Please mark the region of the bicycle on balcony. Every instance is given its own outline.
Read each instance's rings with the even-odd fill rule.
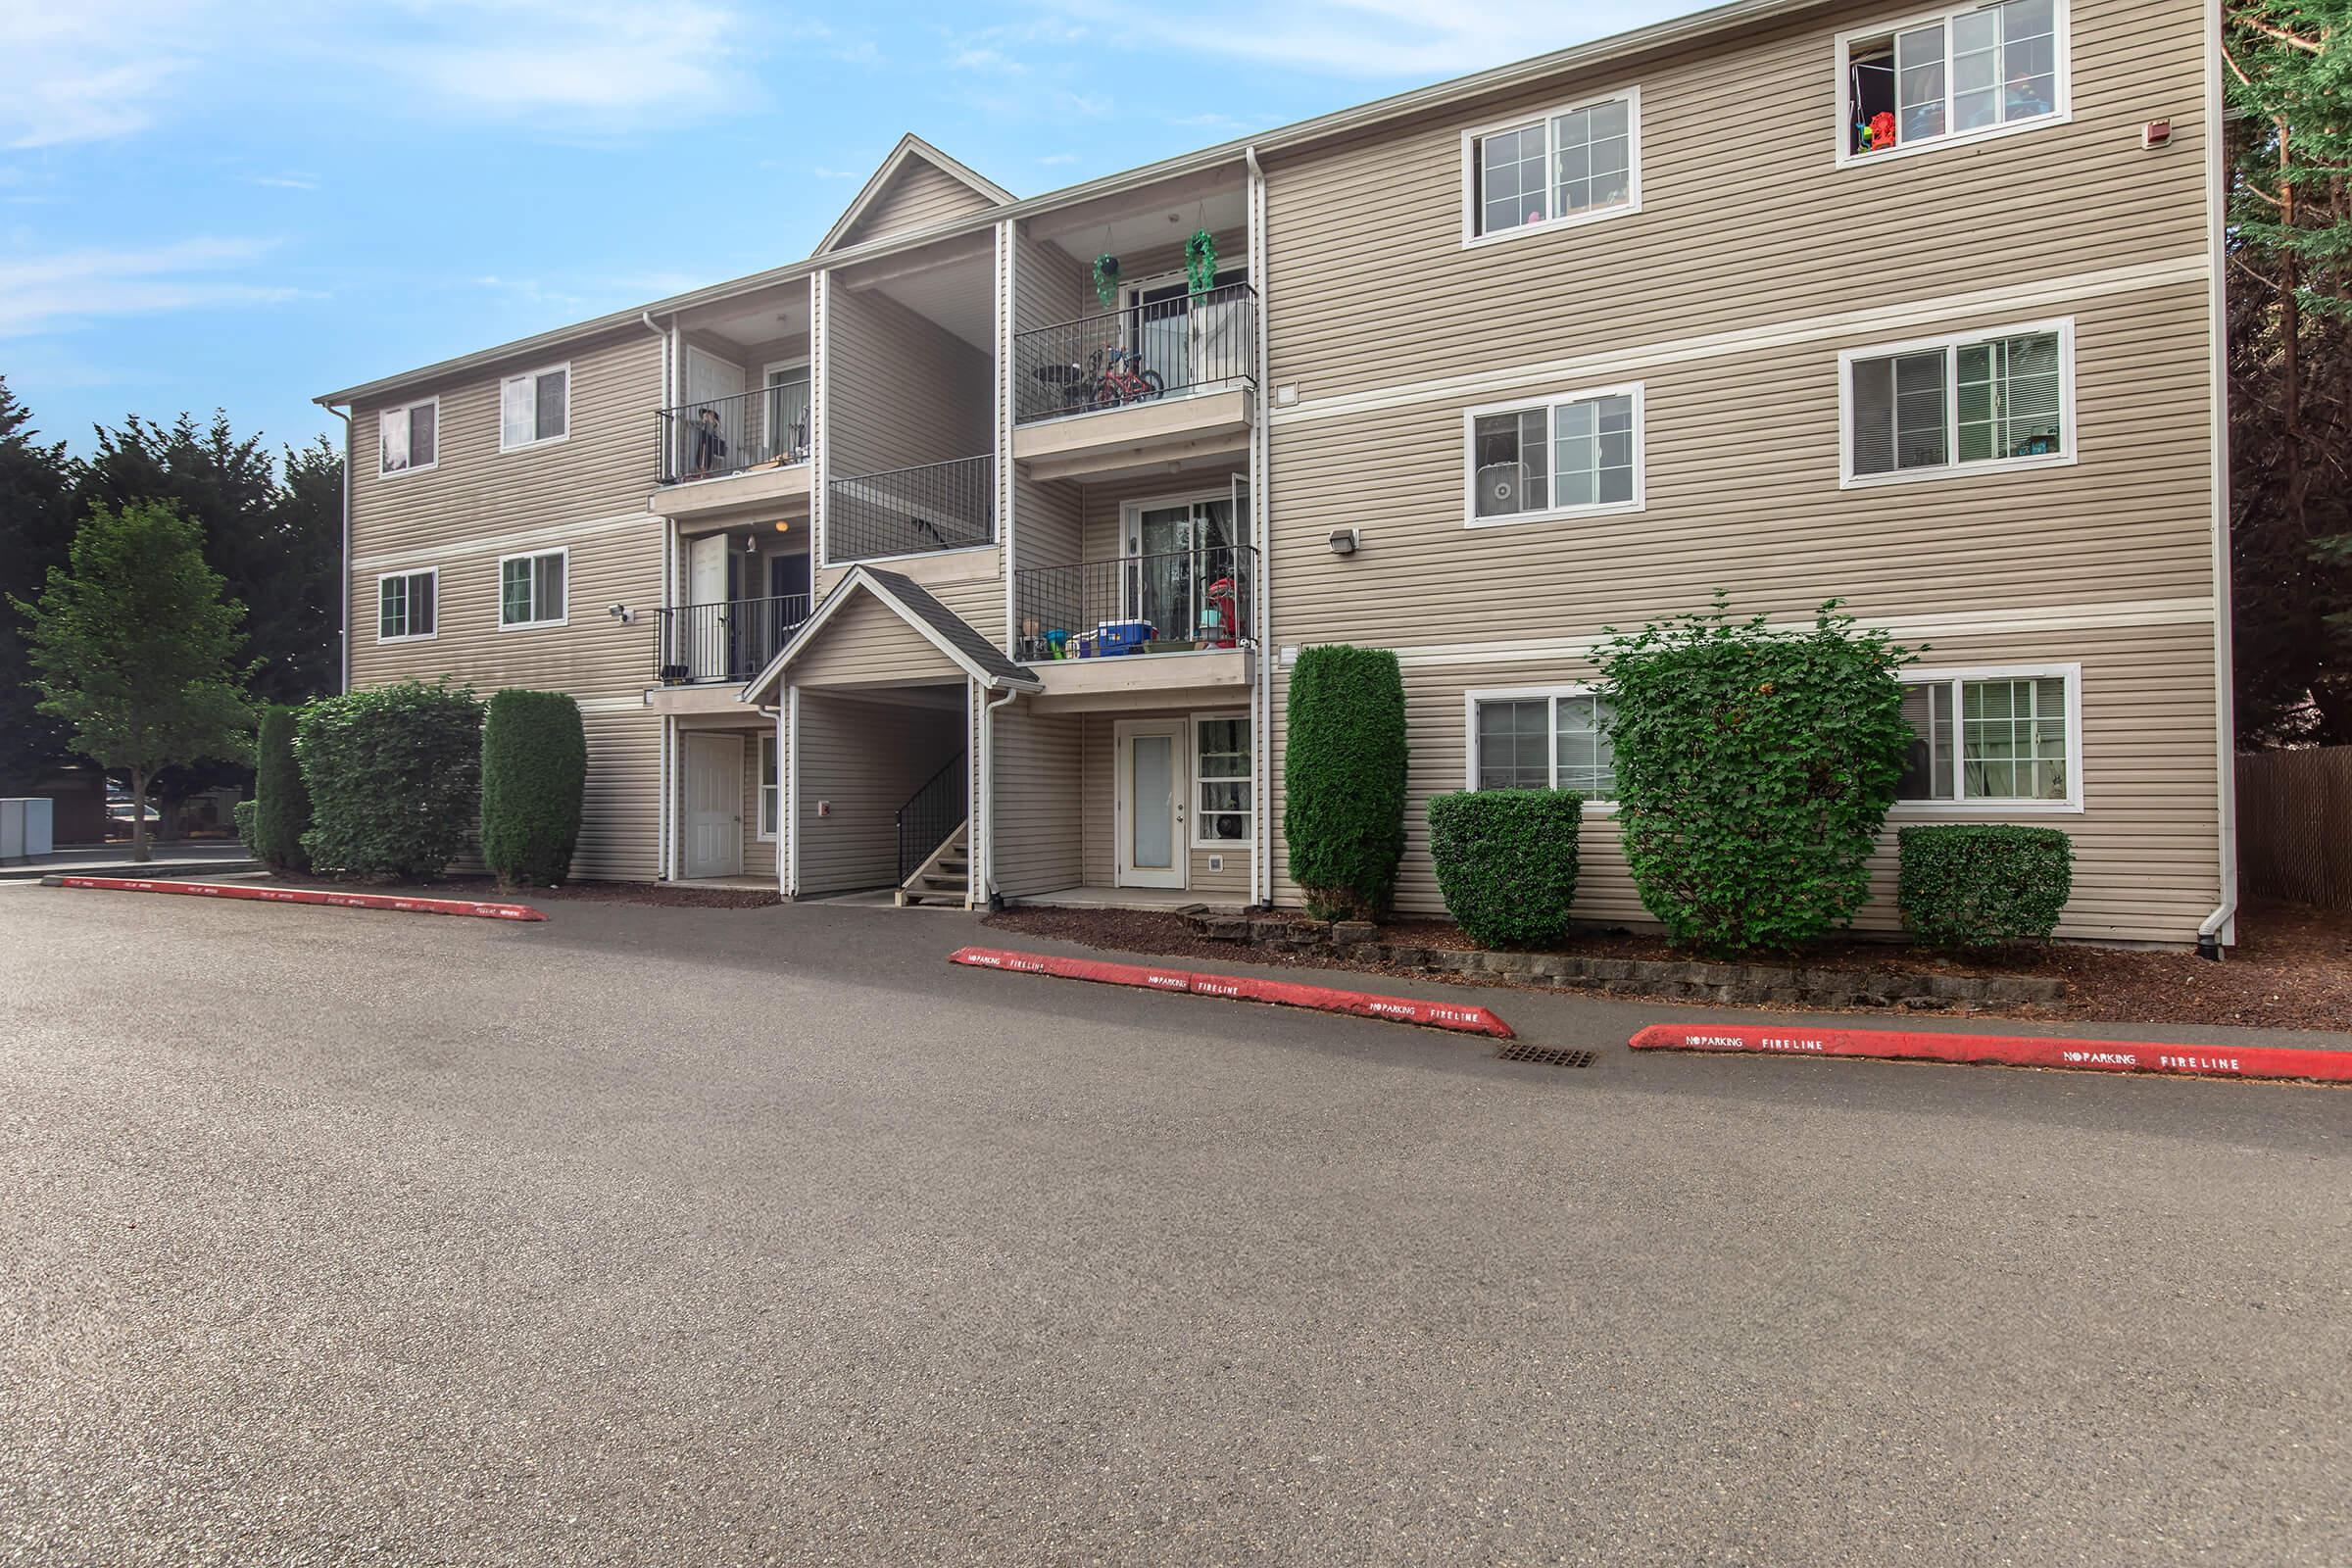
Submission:
[[[1165,393],[1164,380],[1158,372],[1145,368],[1140,354],[1132,349],[1110,346],[1094,353],[1089,364],[1093,388],[1092,407],[1101,410],[1155,399]]]

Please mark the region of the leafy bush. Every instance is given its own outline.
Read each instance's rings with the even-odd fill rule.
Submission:
[[[434,877],[462,851],[477,819],[481,707],[469,688],[452,688],[446,679],[431,685],[411,681],[316,700],[301,710],[295,747],[312,806],[313,824],[302,840],[315,869],[363,876]]]
[[[2003,824],[1953,824],[1907,827],[1898,832],[1898,903],[1905,925],[1922,941],[1942,947],[1981,947],[2050,936],[2071,894],[2073,856],[2070,836],[2058,829]]]
[[[310,800],[294,750],[299,713],[294,708],[278,706],[264,710],[256,743],[253,852],[272,872],[305,871],[309,864],[303,839],[311,825]]]
[[[1448,910],[1468,935],[1487,948],[1556,945],[1566,934],[1578,878],[1582,800],[1571,792],[1548,790],[1494,790],[1442,795],[1429,802],[1430,846],[1438,881]]]
[[[1319,918],[1380,918],[1391,904],[1402,850],[1407,747],[1402,680],[1395,655],[1383,650],[1325,645],[1303,649],[1298,658],[1288,698],[1284,825],[1290,874],[1304,892],[1310,912]]]
[[[1910,739],[1895,671],[1914,656],[1823,606],[1810,632],[1774,631],[1762,617],[1735,623],[1720,592],[1710,614],[1683,616],[1605,643],[1600,653],[1625,853],[1642,903],[1676,941],[1715,953],[1790,949],[1846,925],[1867,896],[1866,862],[1895,793]]]
[[[237,802],[232,808],[232,817],[238,840],[249,856],[259,858],[255,826],[255,815],[259,801],[249,799]]]
[[[588,759],[584,728],[577,702],[565,694],[514,689],[495,692],[487,704],[481,739],[481,849],[484,861],[503,882],[533,886],[559,885],[566,876],[581,831]]]

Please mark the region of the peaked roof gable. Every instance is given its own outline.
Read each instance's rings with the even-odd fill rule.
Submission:
[[[822,255],[857,240],[872,239],[908,223],[890,223],[897,196],[913,196],[925,206],[937,206],[941,186],[957,196],[968,190],[972,199],[956,202],[956,211],[940,214],[941,220],[1010,203],[1017,199],[1010,193],[910,132],[906,133],[818,244],[813,254]],[[908,190],[919,183],[935,187],[927,193]],[[921,215],[908,215],[919,222]]]
[[[758,705],[781,679],[787,667],[809,648],[823,627],[860,589],[885,605],[973,679],[995,689],[1042,690],[1040,680],[908,577],[860,564],[853,567],[792,635],[768,665],[744,685],[739,701]]]

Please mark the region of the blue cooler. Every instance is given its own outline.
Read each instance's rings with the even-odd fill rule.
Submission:
[[[1152,624],[1140,619],[1100,622],[1096,633],[1098,654],[1102,657],[1130,654],[1140,651],[1154,635]]]

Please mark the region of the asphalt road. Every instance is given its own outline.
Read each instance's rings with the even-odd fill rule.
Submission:
[[[946,967],[964,916],[834,906],[727,911],[567,905],[544,926],[0,888],[0,1563],[849,1563],[2345,1564],[2352,1547],[2352,1091],[1854,1062],[1608,1054],[1585,1072],[1496,1062],[1488,1045],[1379,1023]],[[1548,1043],[1614,1047],[1649,1010],[1502,993],[1495,1004]]]

